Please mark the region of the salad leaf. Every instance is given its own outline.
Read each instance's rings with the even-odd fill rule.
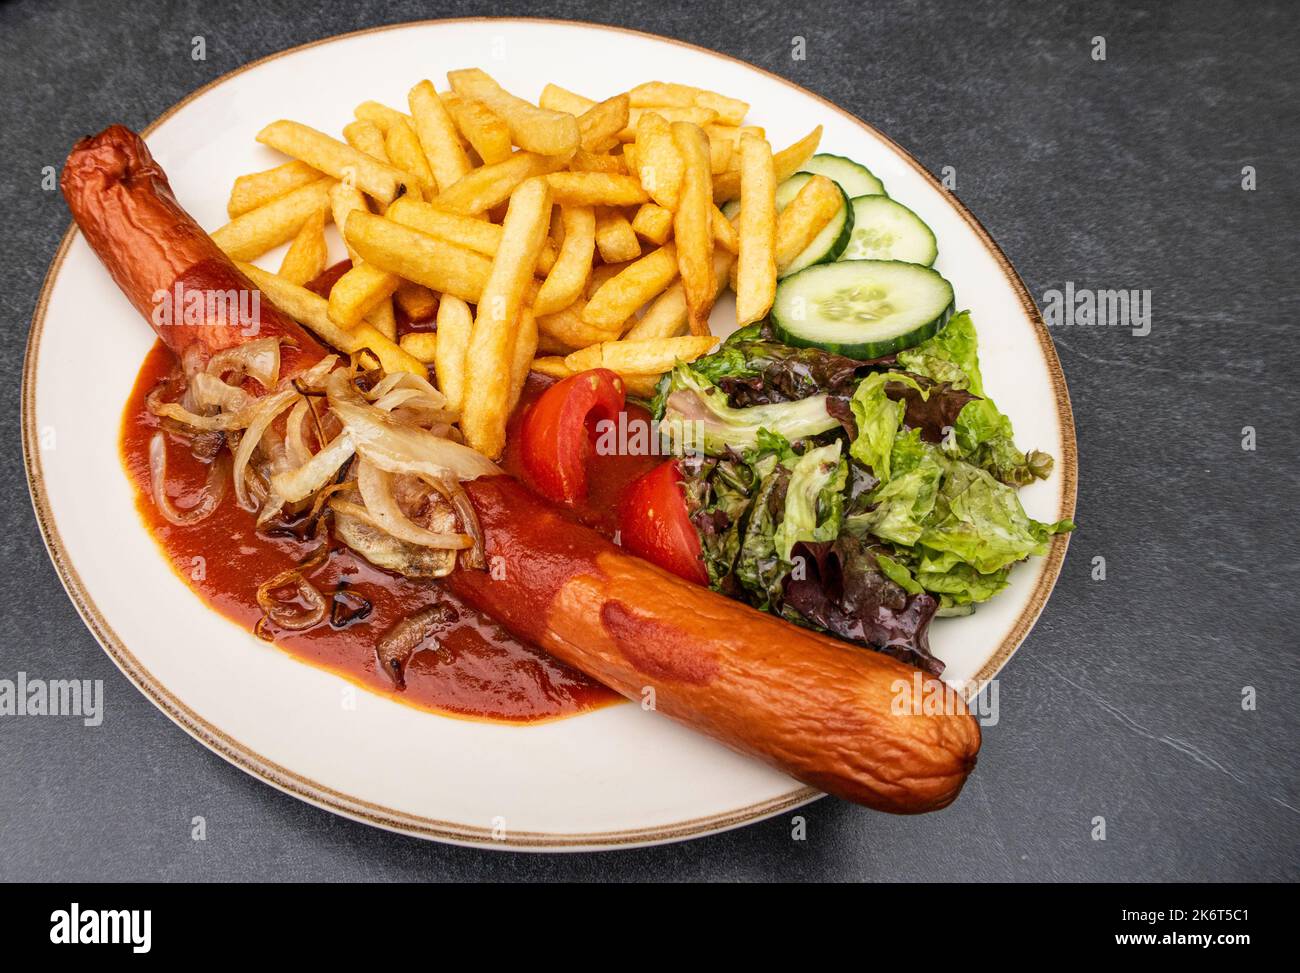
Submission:
[[[866,645],[939,676],[945,665],[931,654],[928,641],[928,627],[938,607],[938,600],[926,592],[910,592],[882,569],[887,561],[892,572],[897,564],[880,549],[846,533],[833,541],[797,544],[794,553],[805,570],[791,573],[784,590],[783,616]]]
[[[792,548],[797,542],[833,540],[841,531],[845,486],[848,475],[848,464],[841,456],[841,442],[836,440],[828,445],[809,450],[793,461],[789,483],[786,491],[783,515],[774,537],[777,552],[784,561],[790,562]]]
[[[949,460],[930,516],[918,542],[925,547],[970,565],[982,574],[993,573],[1031,555],[1045,555],[1051,535],[1074,528],[1069,520],[1047,525],[1027,517],[1015,491],[984,470],[965,462]]]
[[[919,387],[911,377],[897,373],[874,372],[862,380],[852,398],[851,406],[858,433],[850,445],[850,455],[868,467],[879,480],[888,481],[891,474],[890,462],[895,437],[902,422],[905,405],[890,398],[885,389],[891,380],[904,385],[909,383],[919,391]]]
[[[661,430],[667,434],[676,452],[702,451],[711,455],[722,455],[729,449],[744,451],[759,446],[760,434],[764,431],[778,435],[790,443],[838,428],[839,422],[827,412],[825,394],[794,401],[735,408],[728,404],[725,394],[710,380],[691,366],[679,363],[670,374],[667,386],[661,389],[658,398],[662,400]]]

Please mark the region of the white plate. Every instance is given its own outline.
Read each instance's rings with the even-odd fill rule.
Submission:
[[[24,445],[34,506],[55,566],[87,624],[123,672],[179,725],[232,763],[303,800],[372,824],[443,841],[527,849],[591,849],[679,840],[760,819],[812,799],[817,792],[635,706],[621,705],[547,725],[516,727],[441,718],[362,691],[271,648],[209,609],[181,581],[140,524],[118,453],[118,420],[153,334],[124,299],[80,236],[70,231],[53,263],[32,325],[23,388]],[[977,221],[906,153],[872,128],[797,86],[730,58],[681,43],[612,28],[550,21],[474,20],[411,24],[334,38],[272,56],[214,82],[173,108],[146,132],[182,203],[209,229],[225,222],[224,204],[233,177],[282,161],[252,139],[263,123],[285,116],[337,133],[364,97],[400,105],[413,82],[459,67],[482,66],[511,90],[534,99],[547,81],[593,96],[608,96],[647,79],[673,79],[745,97],[774,145],[786,145],[820,122],[823,149],[861,160],[934,229],[941,246],[937,268],[954,283],[959,305],[973,309],[987,387],[1014,421],[1020,443],[1048,450],[1058,459],[1054,476],[1021,492],[1028,513],[1048,521],[1072,515],[1076,480],[1075,445],[1067,391],[1051,342],[1020,279]],[[1016,568],[1009,589],[971,618],[936,621],[931,639],[952,680],[988,679],[1009,659],[1040,612],[1060,569],[1067,539],[1058,536],[1049,555]]]

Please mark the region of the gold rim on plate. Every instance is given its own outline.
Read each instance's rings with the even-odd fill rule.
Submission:
[[[730,829],[790,810],[821,796],[815,789],[800,785],[783,795],[736,810],[658,827],[589,833],[511,832],[503,839],[495,838],[491,830],[409,814],[341,793],[268,760],[200,717],[171,693],[138,661],[110,626],[85,587],[62,542],[45,492],[35,418],[35,370],[50,294],[76,232],[75,223],[68,228],[45,277],[33,317],[24,359],[21,412],[24,463],[35,514],[49,555],[68,594],[89,629],[125,676],[171,719],[209,749],[251,775],[313,805],[377,827],[443,842],[518,850],[553,850],[628,846],[669,842]],[[671,44],[744,66],[805,95],[883,141],[945,196],[997,261],[1035,329],[1039,348],[1052,382],[1062,436],[1060,518],[1073,517],[1077,486],[1077,450],[1071,404],[1059,360],[1038,308],[1003,251],[969,210],[907,151],[871,125],[800,85],[739,59],[686,42],[632,29],[559,19],[474,17],[410,22],[365,29],[321,39],[271,54],[222,75],[181,99],[141,131],[145,137],[194,100],[239,75],[274,60],[343,39],[418,26],[465,23],[545,24],[619,33]],[[1061,570],[1070,535],[1055,535],[1029,602],[1005,638],[968,685],[976,687],[994,676],[1015,652],[1042,611]]]

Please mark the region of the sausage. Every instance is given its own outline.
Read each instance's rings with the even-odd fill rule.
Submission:
[[[695,585],[625,552],[595,532],[570,522],[510,477],[493,477],[465,483],[485,533],[489,571],[456,570],[443,581],[456,595],[521,637],[633,700],[653,699],[654,709],[821,790],[886,812],[917,813],[943,808],[954,800],[976,760],[981,732],[956,691],[896,660],[801,628]]]
[[[182,362],[191,348],[207,354],[248,342],[255,337],[281,337],[281,375],[289,378],[320,360],[327,353],[317,340],[267,301],[176,200],[165,175],[138,134],[118,124],[76,143],[60,177],[62,192],[80,230],[126,296]]]

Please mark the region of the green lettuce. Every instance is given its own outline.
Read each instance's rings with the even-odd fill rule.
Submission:
[[[774,537],[775,547],[783,561],[790,562],[792,549],[797,542],[833,541],[841,531],[845,486],[848,474],[847,462],[841,457],[841,441],[836,440],[825,446],[813,449],[788,462],[790,478],[786,491],[783,515]]]

